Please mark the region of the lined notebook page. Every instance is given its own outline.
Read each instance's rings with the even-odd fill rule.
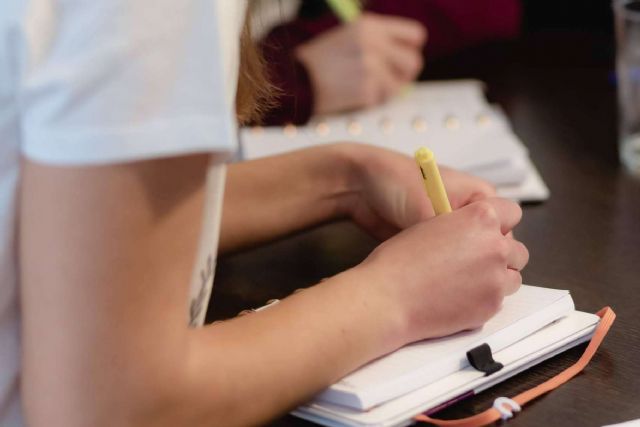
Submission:
[[[480,329],[456,334],[448,337],[423,341],[412,344],[368,364],[344,378],[321,395],[319,399],[327,401],[355,406],[367,407],[406,392],[467,366],[465,354],[468,350],[485,342],[490,343],[493,351],[498,351],[530,334],[551,322],[573,311],[573,303],[567,291],[523,285],[517,293],[505,299],[502,309]],[[356,395],[361,402],[357,404],[351,403],[344,396],[349,394]]]

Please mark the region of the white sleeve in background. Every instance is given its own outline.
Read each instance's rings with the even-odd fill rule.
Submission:
[[[36,161],[54,164],[100,164],[179,155],[200,152],[234,152],[237,145],[235,106],[240,28],[245,15],[245,2],[237,0],[29,0],[24,2],[18,96],[20,105],[21,145],[24,155]]]

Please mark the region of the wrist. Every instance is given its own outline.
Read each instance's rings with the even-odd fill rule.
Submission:
[[[321,285],[335,286],[342,289],[344,299],[350,302],[352,317],[375,334],[375,352],[379,355],[385,354],[400,348],[408,342],[407,325],[407,320],[391,289],[387,289],[380,277],[369,265],[360,264],[335,276]]]
[[[361,164],[359,159],[361,155],[358,145],[350,143],[336,143],[313,149],[321,151],[321,154],[314,157],[318,160],[313,170],[316,175],[314,181],[320,183],[322,189],[319,196],[325,200],[329,200],[333,203],[332,218],[340,218],[349,217],[352,211],[351,199],[361,191]]]
[[[362,144],[354,143],[340,143],[328,147],[332,150],[337,161],[341,165],[340,170],[342,187],[340,192],[336,194],[337,208],[338,214],[342,217],[353,217],[354,211],[359,208],[359,204],[363,202],[362,194],[365,189],[368,174],[373,160],[370,155],[371,147]]]

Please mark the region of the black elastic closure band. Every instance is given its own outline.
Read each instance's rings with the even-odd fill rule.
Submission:
[[[472,349],[467,352],[467,358],[470,364],[476,369],[485,373],[486,377],[502,369],[503,368],[503,364],[494,360],[492,354],[492,350],[488,344],[485,343]]]

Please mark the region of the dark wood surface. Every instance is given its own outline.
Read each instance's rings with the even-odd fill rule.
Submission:
[[[551,190],[552,196],[546,203],[525,207],[524,218],[516,233],[530,250],[531,260],[524,274],[525,283],[571,290],[578,309],[593,312],[606,305],[612,306],[619,317],[599,352],[585,371],[566,385],[531,404],[509,424],[515,426],[596,426],[640,418],[640,181],[624,173],[617,160],[615,90],[612,77],[611,45],[609,37],[590,34],[547,33],[529,37],[515,44],[487,46],[433,65],[424,75],[428,78],[476,77],[488,82],[490,99],[501,104],[511,120],[515,131],[529,147],[531,156]],[[229,318],[244,308],[262,305],[267,299],[282,297],[299,287],[305,287],[358,263],[375,247],[376,242],[347,222],[323,226],[247,252],[220,258],[210,319]],[[585,347],[581,346],[558,356],[479,395],[447,409],[439,414],[443,419],[466,416],[488,408],[496,396],[511,396],[544,380],[575,362]],[[285,415],[271,424],[279,426],[303,426],[311,424]]]

